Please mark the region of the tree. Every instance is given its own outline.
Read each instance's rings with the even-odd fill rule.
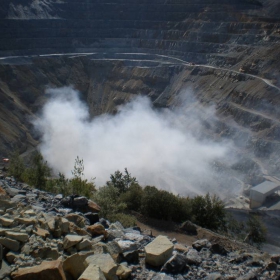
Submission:
[[[131,175],[128,171],[126,167],[125,170],[125,174],[124,174],[118,170],[113,174],[110,175],[110,179],[112,179],[105,184],[110,185],[111,185],[115,187],[122,193],[126,192],[128,189],[132,184],[137,183],[137,181],[135,177],[131,177]]]
[[[10,157],[9,165],[8,169],[8,173],[9,175],[14,177],[18,180],[22,180],[22,176],[25,170],[25,168],[23,160],[20,156],[19,151],[17,150],[11,154]]]
[[[70,181],[70,186],[72,189],[72,194],[84,195],[85,196],[90,197],[95,190],[95,186],[93,182],[94,178],[90,183],[87,179],[81,179],[84,175],[84,166],[83,159],[81,159],[77,156],[75,160],[74,168],[71,172],[74,177]]]
[[[225,227],[225,219],[226,215],[224,203],[215,195],[212,196],[211,197],[209,193],[204,196],[196,196],[192,201],[192,221],[197,224],[203,227],[213,230],[217,230],[223,227]]]
[[[22,174],[24,181],[33,186],[39,189],[45,189],[46,187],[47,179],[50,175],[51,174],[51,170],[48,166],[46,161],[44,161],[43,157],[40,152],[37,151],[34,155],[32,159],[32,163],[30,168],[25,169],[24,173]]]
[[[260,218],[255,215],[250,215],[250,216],[247,222],[247,231],[248,233],[244,241],[249,243],[252,244],[256,244],[257,247],[260,247],[266,240],[266,236],[267,230]]]

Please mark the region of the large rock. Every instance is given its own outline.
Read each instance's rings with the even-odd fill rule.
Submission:
[[[190,249],[187,254],[186,257],[188,265],[189,264],[199,265],[202,261],[202,260],[198,252],[194,249]]]
[[[88,212],[96,213],[100,212],[101,208],[100,206],[91,200],[88,200],[88,203],[87,208]]]
[[[177,253],[174,255],[166,262],[161,270],[161,271],[172,274],[184,273],[187,268],[187,261],[185,256]]]
[[[87,257],[84,263],[87,266],[91,264],[95,265],[100,267],[100,268],[107,280],[117,280],[118,278],[116,275],[117,269],[117,265],[109,254],[98,254],[94,255]]]
[[[64,237],[63,245],[64,249],[67,249],[74,246],[82,241],[83,237],[78,235],[68,235]]]
[[[87,231],[94,237],[95,236],[103,235],[104,237],[105,238],[106,238],[108,234],[103,225],[99,224],[95,224],[87,227]]]
[[[173,249],[174,247],[167,237],[161,235],[157,237],[153,241],[146,246],[145,245],[146,259],[146,263],[147,263],[153,266],[160,266],[164,264],[172,255]]]
[[[0,223],[1,223],[3,227],[9,227],[13,225],[14,221],[15,220],[3,217],[0,217]]]
[[[14,240],[4,237],[2,238],[0,238],[0,244],[2,244],[2,245],[10,250],[15,251],[15,252],[19,250],[20,244],[18,241]]]
[[[66,280],[66,278],[62,267],[62,263],[59,259],[55,261],[51,261],[47,262],[47,261],[42,262],[42,264],[37,266],[31,267],[22,268],[12,273],[11,277],[12,276],[13,280]]]
[[[77,226],[81,228],[85,227],[85,218],[82,217],[82,216],[75,214],[71,213],[73,214],[69,214],[64,217],[69,221],[72,222]]]
[[[29,238],[29,235],[25,233],[17,232],[15,232],[7,231],[5,234],[7,238],[8,238],[22,242],[27,242]]]
[[[132,272],[132,270],[126,266],[125,266],[121,264],[120,264],[117,269],[117,272],[116,273],[120,280],[121,279],[127,279],[129,276],[130,278],[130,276]]]
[[[82,274],[87,267],[84,263],[87,257],[95,253],[93,252],[89,251],[91,252],[83,253],[77,253],[70,256],[63,262],[63,269],[65,272],[66,273],[70,274],[74,279],[78,279]]]
[[[106,279],[103,273],[99,267],[100,266],[98,266],[91,264],[90,264],[79,278],[78,280],[106,280]]]

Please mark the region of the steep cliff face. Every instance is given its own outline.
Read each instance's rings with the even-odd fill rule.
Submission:
[[[45,87],[72,85],[80,91],[83,99],[87,101],[92,116],[107,112],[114,113],[116,106],[128,101],[133,95],[142,94],[150,96],[156,107],[168,107],[176,106],[176,97],[181,90],[190,89],[197,98],[189,107],[199,103],[205,106],[214,105],[217,110],[218,119],[214,127],[205,122],[205,132],[209,137],[217,139],[229,138],[234,140],[239,152],[249,157],[258,172],[278,175],[279,171],[280,140],[279,107],[280,32],[279,1],[267,0],[236,0],[231,2],[224,0],[204,0],[194,1],[186,0],[168,1],[164,0],[150,1],[141,0],[127,1],[121,0],[77,1],[16,1],[1,2],[0,13],[0,53],[1,57],[18,56],[18,57],[0,59],[0,105],[1,129],[0,150],[3,154],[19,145],[23,150],[37,144],[38,136],[32,129],[28,118],[37,112],[48,97],[44,93]],[[49,54],[59,54],[70,52],[79,53],[92,53],[87,55],[65,55],[55,56]]]

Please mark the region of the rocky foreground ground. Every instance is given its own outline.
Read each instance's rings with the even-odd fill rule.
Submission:
[[[100,208],[94,202],[82,197],[64,197],[44,192],[16,182],[15,179],[1,176],[0,181],[0,245],[0,254],[2,250],[2,267],[0,271],[0,279],[31,280],[35,279],[46,280],[52,280],[139,279],[167,280],[176,279],[280,279],[280,256],[271,256],[254,249],[248,250],[241,246],[226,246],[232,241],[224,242],[216,241],[221,239],[199,239],[190,246],[178,243],[175,239],[171,240],[164,236],[155,237],[142,233],[139,228],[125,228],[118,222],[112,223],[98,216]],[[185,224],[185,229],[192,228]]]

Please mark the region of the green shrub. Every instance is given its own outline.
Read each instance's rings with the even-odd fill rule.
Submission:
[[[210,197],[209,193],[204,196],[196,196],[196,197],[192,199],[192,221],[197,224],[203,227],[213,230],[217,230],[225,227],[225,219],[226,215],[224,203],[215,195]]]
[[[118,214],[114,214],[108,215],[108,220],[109,218],[110,222],[114,222],[119,221],[125,228],[132,227],[137,225],[137,220],[134,216],[122,213],[116,213]]]
[[[142,198],[144,192],[142,187],[138,184],[137,183],[133,183],[128,189],[127,191],[120,194],[120,201],[126,204],[128,210],[139,211],[140,211]]]
[[[29,184],[30,185],[35,187],[39,189],[46,189],[47,184],[47,180],[51,173],[51,169],[48,166],[46,161],[44,161],[43,156],[38,152],[36,152],[32,158],[31,167],[25,169],[21,177],[22,177],[23,181]]]
[[[121,194],[127,191],[131,185],[137,183],[137,181],[135,177],[131,177],[131,175],[128,171],[126,167],[125,169],[125,174],[121,174],[123,173],[118,170],[115,173],[110,175],[110,179],[112,179],[105,184],[110,185],[111,185],[117,188]]]
[[[100,215],[105,218],[109,218],[109,215],[113,215],[122,212],[126,209],[126,204],[120,201],[119,200],[119,190],[115,187],[111,185],[107,185],[105,186],[100,188],[94,193],[93,198],[97,204],[99,204],[101,208]]]
[[[261,246],[266,240],[266,236],[267,230],[266,228],[259,217],[255,215],[250,215],[250,216],[247,222],[247,231],[248,233],[244,241],[250,243],[250,244],[254,244],[258,247],[262,247]]]
[[[12,176],[18,180],[22,181],[23,180],[22,176],[25,170],[25,168],[23,160],[20,156],[19,152],[17,149],[15,152],[10,155],[10,159],[8,168],[8,172],[9,176]]]

